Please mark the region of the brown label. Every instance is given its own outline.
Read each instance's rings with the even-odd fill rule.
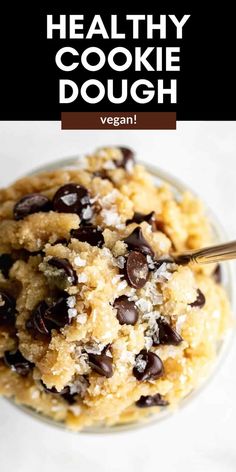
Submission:
[[[161,129],[176,129],[176,112],[61,112],[61,129],[66,129],[70,130],[77,129],[135,129],[139,130],[144,129],[148,130]]]

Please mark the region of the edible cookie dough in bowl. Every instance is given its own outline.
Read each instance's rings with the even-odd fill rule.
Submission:
[[[0,192],[0,393],[39,417],[74,430],[97,431],[116,430],[153,421],[173,410],[196,390],[213,369],[232,323],[228,294],[222,279],[222,267],[211,264],[203,266],[191,265],[176,265],[171,257],[172,252],[199,248],[214,243],[219,234],[217,227],[209,218],[201,202],[192,193],[181,188],[174,181],[135,163],[134,153],[126,148],[104,148],[82,159],[73,159],[54,164],[44,170],[21,179]],[[223,268],[223,274],[228,275],[226,264]]]

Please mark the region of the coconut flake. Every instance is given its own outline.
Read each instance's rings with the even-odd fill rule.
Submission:
[[[85,313],[81,313],[77,315],[77,317],[76,321],[80,324],[84,325],[87,321],[87,314]]]
[[[112,279],[111,281],[112,285],[116,285],[120,280],[122,276],[123,275],[115,275]]]
[[[85,377],[81,376],[77,376],[73,381],[74,382],[69,383],[70,393],[71,395],[78,394],[82,397],[84,396],[86,392],[89,385],[88,382]]]
[[[161,293],[159,292],[155,282],[147,281],[143,290],[146,298],[149,298],[152,304],[155,305],[159,305],[163,303],[163,297]]]
[[[152,309],[152,305],[151,301],[148,300],[144,298],[139,298],[135,303],[138,309],[144,313],[146,312],[150,312]]]
[[[127,283],[124,279],[123,281],[119,283],[117,287],[117,291],[121,291],[125,289],[127,287]]]
[[[114,265],[121,269],[123,269],[125,265],[125,257],[123,256],[118,256],[118,257],[114,259]]]

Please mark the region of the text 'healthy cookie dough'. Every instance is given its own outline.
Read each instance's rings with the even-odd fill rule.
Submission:
[[[230,319],[229,303],[220,282],[220,268],[209,266],[199,268],[177,265],[171,261],[171,251],[203,247],[211,242],[211,231],[200,202],[187,191],[177,201],[166,183],[157,188],[144,167],[135,164],[133,153],[125,148],[105,148],[84,159],[84,168],[62,169],[24,178],[0,192],[0,393],[9,397],[75,429],[104,424],[118,424],[139,420],[151,412],[174,406],[194,388],[207,374],[216,356],[217,344],[224,334]]]

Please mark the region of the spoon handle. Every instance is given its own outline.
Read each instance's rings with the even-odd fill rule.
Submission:
[[[174,253],[173,257],[176,263],[183,264],[193,263],[200,264],[214,263],[228,260],[236,258],[236,240],[231,242],[217,245],[197,250],[189,251],[182,253]]]

